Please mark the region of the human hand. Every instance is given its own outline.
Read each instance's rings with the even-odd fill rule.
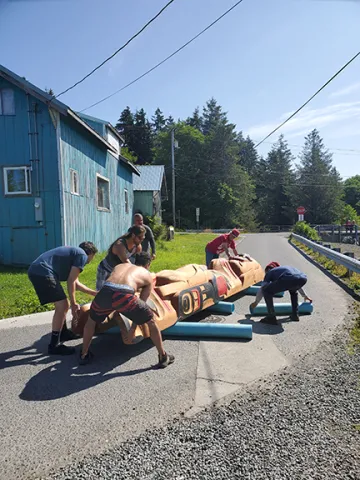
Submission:
[[[312,299],[310,297],[306,296],[305,297],[305,301],[309,301],[307,302],[312,303]]]
[[[154,260],[156,259],[156,254],[152,254],[152,255],[151,259]]]
[[[251,302],[250,309],[251,311],[255,309],[258,304],[256,301],[252,303]]]
[[[78,315],[78,313],[80,310],[80,305],[78,304],[73,304],[71,305],[71,309],[73,317],[73,318],[77,319]]]

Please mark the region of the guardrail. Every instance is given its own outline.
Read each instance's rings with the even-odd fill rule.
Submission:
[[[292,234],[293,238],[307,246],[316,252],[321,254],[339,264],[342,265],[350,271],[360,274],[360,261],[357,260],[340,253],[318,244],[306,238],[296,234]]]

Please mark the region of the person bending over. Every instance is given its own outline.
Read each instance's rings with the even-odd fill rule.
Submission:
[[[174,362],[174,356],[165,352],[162,339],[162,336],[157,324],[154,320],[154,313],[146,303],[150,295],[153,287],[153,280],[149,270],[151,259],[150,254],[146,252],[142,252],[135,257],[135,265],[127,263],[117,265],[101,289],[92,302],[89,313],[89,318],[84,328],[83,337],[83,345],[80,357],[80,364],[83,365],[89,363],[93,356],[89,349],[95,330],[96,324],[102,323],[108,315],[115,311],[131,319],[133,323],[129,331],[129,339],[131,342],[134,338],[136,327],[139,325],[148,324],[151,339],[157,349],[159,360],[158,367],[163,368]],[[139,299],[134,293],[140,291]]]
[[[238,229],[234,229],[227,234],[224,234],[217,237],[206,245],[205,251],[206,255],[206,264],[209,269],[210,264],[213,259],[219,258],[219,255],[223,252],[225,252],[229,259],[231,257],[229,249],[232,249],[235,254],[235,256],[239,256],[238,251],[237,253],[235,242],[234,243],[235,238],[239,237],[240,233]]]
[[[100,290],[116,265],[123,264],[133,264],[136,254],[142,252],[141,244],[144,240],[146,229],[142,226],[133,226],[129,229],[128,233],[120,237],[114,242],[113,242],[109,248],[106,256],[100,263],[97,270],[96,285],[96,289]]]
[[[274,307],[273,298],[275,294],[285,291],[289,291],[291,299],[292,311],[291,320],[295,321],[299,321],[298,310],[298,291],[306,301],[312,302],[312,300],[308,297],[303,288],[307,281],[307,277],[305,274],[294,267],[288,266],[280,266],[280,264],[276,262],[270,262],[265,269],[265,278],[263,284],[259,290],[255,300],[250,307],[251,309],[255,308],[263,297],[264,297],[267,306],[268,314],[260,321],[263,323],[277,325],[277,321]]]
[[[97,292],[80,283],[78,279],[79,275],[87,263],[91,262],[97,252],[95,245],[90,242],[83,242],[77,247],[71,247],[67,246],[55,248],[44,253],[32,262],[28,270],[28,276],[33,285],[41,304],[55,303],[55,310],[52,322],[52,333],[48,351],[49,355],[69,355],[75,352],[74,348],[63,345],[62,342],[78,338],[74,333],[67,329],[66,322],[66,315],[69,308],[69,302],[60,282],[67,281],[67,287],[73,316],[76,317],[80,308],[76,301],[75,295],[75,291],[78,290],[90,295],[95,296]]]

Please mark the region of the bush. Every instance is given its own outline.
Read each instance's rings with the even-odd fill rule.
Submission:
[[[154,235],[155,240],[162,240],[166,239],[166,233],[167,229],[166,225],[161,223],[160,218],[157,216],[147,216],[145,217],[144,218],[144,223],[148,225],[151,229]]]
[[[319,241],[320,239],[319,235],[318,235],[317,231],[308,224],[305,222],[297,222],[294,227],[294,233],[295,233],[313,241]]]

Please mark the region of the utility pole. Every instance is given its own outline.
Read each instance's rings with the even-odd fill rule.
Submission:
[[[174,229],[176,226],[176,220],[175,199],[175,149],[175,142],[174,133],[175,129],[171,129],[171,146],[172,166],[172,207],[173,223]]]

